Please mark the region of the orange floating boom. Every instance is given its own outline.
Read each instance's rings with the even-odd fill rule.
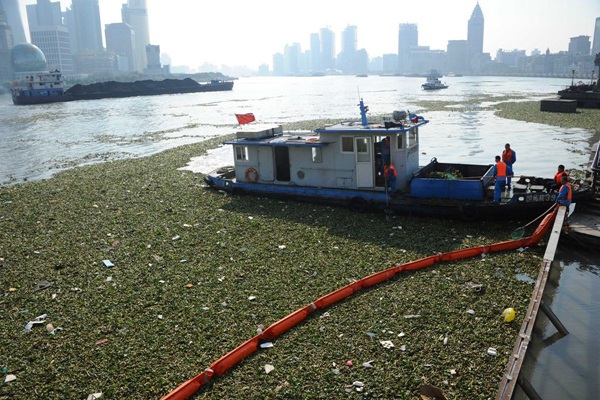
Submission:
[[[446,262],[470,258],[483,254],[517,249],[521,247],[529,247],[539,242],[550,229],[558,211],[557,206],[553,212],[546,216],[531,236],[517,240],[500,242],[487,246],[480,246],[443,253],[406,263],[368,276],[354,283],[345,286],[320,298],[313,303],[299,309],[276,322],[264,330],[264,332],[248,340],[211,364],[209,368],[197,376],[185,382],[168,394],[161,400],[185,400],[193,395],[214,376],[220,377],[231,368],[257,351],[262,341],[273,340],[294,327],[303,321],[316,310],[323,310],[331,305],[349,297],[361,289],[376,285],[390,279],[394,278],[397,273],[422,269],[430,267],[439,262]]]

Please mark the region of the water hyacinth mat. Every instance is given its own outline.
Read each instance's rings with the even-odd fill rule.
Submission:
[[[261,198],[229,196],[205,187],[201,174],[178,170],[191,158],[222,142],[222,138],[203,143],[188,145],[145,158],[112,162],[71,169],[50,179],[0,188],[0,367],[3,371],[0,399],[62,398],[81,399],[100,392],[107,399],[140,399],[161,398],[257,332],[320,297],[361,278],[402,263],[443,252],[509,240],[511,231],[524,222],[474,223],[399,215],[388,218],[382,213],[356,213],[345,209]],[[317,313],[200,390],[195,398],[338,398],[357,395],[373,398],[419,399],[418,387],[427,384],[439,387],[448,398],[494,398],[532,293],[533,283],[515,278],[518,273],[536,279],[544,247],[499,253],[398,275],[392,280],[366,290]],[[515,321],[505,323],[501,313],[507,306],[516,309]],[[490,346],[498,351],[496,357],[488,354]]]

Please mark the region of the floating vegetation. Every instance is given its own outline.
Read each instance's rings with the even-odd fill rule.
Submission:
[[[161,397],[255,334],[258,326],[268,326],[297,309],[342,286],[390,266],[442,252],[506,240],[516,223],[469,223],[397,215],[387,220],[383,214],[357,214],[345,209],[251,197],[233,197],[205,188],[202,175],[179,170],[188,160],[220,144],[223,138],[179,147],[149,157],[108,162],[67,170],[50,179],[0,188],[0,347],[0,367],[17,379],[0,386],[0,398],[86,398],[88,394],[102,392],[106,398],[148,399]],[[364,396],[415,399],[419,385],[430,384],[443,390],[449,398],[493,398],[531,296],[532,286],[515,278],[515,271],[536,277],[543,248],[522,252],[501,253],[404,274],[394,280],[362,292],[319,315],[314,316],[200,391],[200,398],[300,398],[309,393],[316,398],[340,398],[357,381]],[[507,306],[516,309],[516,320],[507,325],[500,314]],[[28,322],[45,313],[44,322],[25,331]],[[484,293],[465,289],[469,281],[485,287]],[[43,290],[33,291],[42,282],[53,282]],[[485,353],[492,346],[499,354],[492,358]],[[395,347],[384,348],[381,343],[389,340]]]

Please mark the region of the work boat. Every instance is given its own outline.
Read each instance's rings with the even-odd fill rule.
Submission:
[[[440,81],[437,77],[433,76],[429,76],[424,84],[422,84],[422,89],[425,90],[435,90],[444,89],[448,88],[448,85]]]
[[[21,85],[16,81],[12,90],[11,88],[12,100],[15,105],[26,105],[62,102],[75,100],[67,94],[63,86],[62,74],[57,70],[49,72],[44,72],[32,74],[25,77]]]
[[[204,179],[208,186],[237,195],[255,195],[346,206],[359,211],[371,209],[395,212],[461,217],[467,220],[502,217],[537,217],[554,204],[557,193],[543,193],[546,183],[552,180],[530,176],[513,177],[513,189],[503,190],[501,202],[493,203],[494,182],[493,165],[445,163],[432,159],[423,167],[419,166],[419,135],[429,121],[420,116],[403,111],[394,111],[391,117],[378,122],[367,121],[367,108],[361,98],[359,105],[361,120],[348,121],[326,126],[312,131],[294,131],[284,132],[281,125],[242,125],[235,138],[223,144],[232,146],[234,165],[221,167],[209,173]],[[390,159],[397,172],[397,192],[393,193],[387,188],[383,170],[382,140],[389,137]],[[586,198],[591,192],[589,186],[574,183],[574,200]]]

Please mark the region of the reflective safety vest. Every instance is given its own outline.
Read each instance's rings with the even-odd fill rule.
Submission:
[[[564,186],[566,186],[568,189],[567,195],[565,199],[562,200],[572,200],[572,187],[570,183],[567,183],[561,187],[559,191],[559,193],[561,192]]]
[[[502,156],[502,161],[508,164],[512,164],[514,159],[514,152],[512,149],[508,152],[505,150],[503,151]]]
[[[384,173],[385,177],[390,178],[395,178],[397,177],[397,173],[394,166],[391,163],[390,165],[385,167],[384,169]]]
[[[505,163],[500,161],[496,163],[496,176],[499,177],[506,177],[506,171],[507,167]]]
[[[557,185],[561,185],[561,180],[563,175],[567,176],[568,178],[568,174],[566,170],[562,172],[557,172],[555,176],[554,180]]]

